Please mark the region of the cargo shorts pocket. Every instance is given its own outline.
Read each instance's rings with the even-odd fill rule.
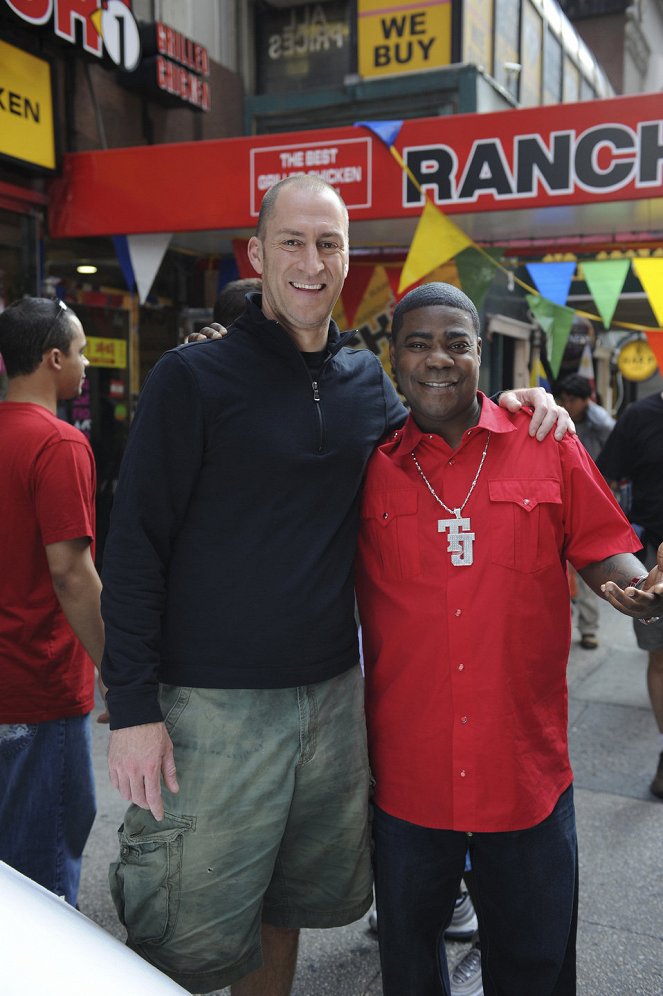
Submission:
[[[532,573],[550,565],[559,558],[559,552],[563,539],[561,487],[559,481],[552,479],[510,479],[506,480],[490,480],[488,484],[490,503],[490,533],[493,563],[523,573]]]
[[[131,810],[118,832],[120,859],[110,865],[109,874],[110,891],[121,923],[125,926],[131,943],[163,944],[170,939],[176,924],[181,892],[182,858],[185,834],[195,829],[195,817],[176,817],[167,813],[157,829],[153,829],[154,821],[148,812]]]
[[[418,507],[418,493],[411,490],[364,491],[361,509],[361,525],[364,537],[369,541],[372,555],[379,559],[381,576],[386,580],[401,580],[419,576],[421,569],[417,513]]]

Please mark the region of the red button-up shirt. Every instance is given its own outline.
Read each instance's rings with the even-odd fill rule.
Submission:
[[[575,437],[567,437],[559,444],[549,435],[541,444],[528,435],[529,415],[509,414],[482,396],[480,424],[467,430],[455,451],[439,436],[422,433],[411,418],[371,458],[364,487],[357,573],[357,590],[363,635],[369,746],[378,806],[394,816],[427,827],[468,831],[505,831],[532,827],[548,815],[573,777],[568,756],[566,668],[571,630],[566,560],[578,569],[619,552],[635,552],[641,545],[595,466]],[[462,505],[479,466],[489,430],[492,435],[481,474],[463,512],[475,536],[471,566],[453,566],[448,531],[440,531],[439,520],[454,519],[433,499],[412,459],[412,450],[437,495],[452,509]]]

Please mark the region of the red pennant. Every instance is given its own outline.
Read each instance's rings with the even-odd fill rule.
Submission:
[[[649,345],[657,360],[659,371],[663,373],[663,329],[661,329],[652,331],[646,330],[646,334]]]
[[[349,328],[354,325],[355,318],[375,269],[374,264],[364,265],[355,262],[351,266],[345,281],[341,294],[347,322]]]
[[[240,279],[253,278],[258,276],[248,258],[247,252],[248,240],[244,239],[233,239],[232,242],[233,251]]]

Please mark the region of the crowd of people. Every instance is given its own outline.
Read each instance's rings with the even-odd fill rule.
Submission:
[[[478,389],[481,354],[480,319],[471,300],[447,283],[422,284],[397,303],[392,320],[391,364],[406,407],[374,354],[350,348],[331,317],[349,267],[348,212],[337,191],[316,177],[291,177],[267,191],[247,254],[261,282],[207,336],[165,353],[145,382],[129,436],[104,553],[103,588],[94,568],[94,460],[84,436],[55,417],[57,401],[77,395],[85,372],[85,333],[71,308],[39,298],[23,298],[0,315],[0,348],[10,381],[0,409],[0,444],[11,463],[0,483],[0,510],[13,527],[1,535],[0,654],[8,676],[0,714],[0,858],[75,905],[82,852],[95,814],[89,743],[95,664],[110,717],[109,774],[128,806],[110,876],[111,892],[130,947],[193,993],[231,986],[234,996],[286,996],[291,991],[301,928],[341,926],[365,915],[375,899],[384,996],[424,996],[454,992],[441,940],[458,910],[466,876],[482,941],[475,948],[484,993],[575,994],[577,849],[567,734],[565,670],[570,638],[568,560],[592,593],[634,619],[639,645],[649,652],[649,687],[656,719],[663,723],[663,548],[650,445],[640,456],[614,431],[596,464],[572,431],[567,410],[536,388],[486,397]],[[633,516],[645,530],[646,554],[605,481],[633,479]],[[364,675],[359,663],[354,591],[362,624]],[[663,724],[661,762],[651,791],[663,797]],[[593,425],[591,399],[576,419]]]

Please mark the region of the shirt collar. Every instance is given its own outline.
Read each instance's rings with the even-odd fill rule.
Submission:
[[[384,447],[389,447],[392,458],[398,460],[406,460],[422,439],[438,439],[445,445],[441,437],[422,431],[416,423],[410,413],[403,428],[393,431]],[[486,430],[497,433],[504,433],[514,431],[515,427],[513,423],[514,415],[505,409],[501,408],[479,391],[477,396],[481,402],[481,413],[479,421],[475,428],[479,430]]]

